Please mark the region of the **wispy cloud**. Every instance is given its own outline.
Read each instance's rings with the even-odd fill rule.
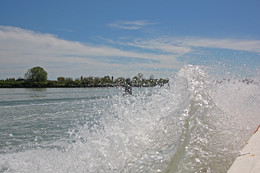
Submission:
[[[189,46],[192,47],[199,47],[214,48],[218,48],[235,50],[248,51],[252,52],[256,52],[260,53],[260,40],[248,40],[230,39],[219,39],[201,38],[195,38],[193,39],[185,40],[183,41],[183,45]]]
[[[0,62],[1,60],[0,68],[9,66],[10,68],[1,72],[2,76],[12,72],[12,67],[17,66],[21,67],[20,73],[24,73],[27,68],[37,65],[39,65],[50,68],[53,71],[60,71],[55,75],[76,75],[72,72],[79,74],[96,75],[100,75],[108,73],[115,73],[127,71],[132,71],[129,69],[148,68],[154,68],[156,63],[160,68],[164,68],[165,64],[161,62],[171,58],[172,63],[176,61],[173,56],[159,54],[155,54],[147,52],[123,50],[114,46],[104,46],[88,44],[83,44],[79,42],[63,40],[54,35],[39,33],[15,27],[0,26]]]
[[[83,75],[92,75],[96,76],[109,75],[136,75],[136,73],[141,72],[145,74],[147,70],[154,69],[154,72],[149,71],[149,75],[159,71],[176,71],[183,65],[183,61],[180,61],[181,58],[196,53],[204,53],[208,48],[212,48],[247,51],[260,54],[260,40],[242,40],[226,39],[196,38],[181,38],[165,37],[149,39],[141,39],[123,40],[101,39],[99,45],[89,44],[61,39],[57,36],[49,34],[45,34],[10,26],[0,26],[0,78],[9,77],[11,73],[17,77],[22,76],[28,68],[39,65],[47,68],[51,78],[55,78],[59,76],[68,76],[73,77]],[[129,23],[137,25],[144,26],[145,22],[140,21]]]
[[[70,29],[62,28],[63,29],[58,29],[61,31],[70,33],[74,32],[74,31]]]
[[[211,48],[226,49],[233,50],[246,51],[259,53],[260,51],[260,40],[247,40],[231,39],[227,38],[223,39],[205,38],[192,38],[188,39],[184,38],[172,38],[170,37],[168,38],[163,37],[161,38],[146,40],[136,40],[130,43],[125,43],[133,46],[140,47],[142,48],[155,50],[159,50],[163,52],[167,52],[180,55],[186,54],[191,52],[197,48],[201,47],[204,48]]]
[[[227,49],[232,50],[245,51],[259,53],[260,51],[260,40],[252,40],[232,39],[226,38],[222,39],[206,38],[201,38],[197,37],[191,38],[185,38],[165,37],[159,37],[161,38],[145,39],[141,39],[125,40],[117,41],[109,39],[99,38],[111,44],[128,46],[140,48],[146,50],[152,50],[158,52],[162,54],[169,54],[181,56],[182,55],[188,54],[198,49],[199,48],[203,48],[207,49],[208,48]],[[196,52],[197,54],[201,53],[201,54],[205,53],[205,49],[204,51],[200,50],[200,52]]]
[[[137,30],[142,28],[148,25],[152,25],[156,23],[152,23],[144,20],[137,20],[135,21],[118,21],[108,24],[109,27],[120,29],[133,30]]]
[[[135,40],[132,42],[130,42],[126,43],[130,46],[138,47],[140,48],[152,50],[156,50],[162,53],[166,53],[170,54],[181,55],[188,53],[193,50],[189,47],[187,45],[186,47],[178,44],[179,43],[174,41],[176,40],[172,40],[170,41],[163,38],[157,38],[159,39],[141,40]]]

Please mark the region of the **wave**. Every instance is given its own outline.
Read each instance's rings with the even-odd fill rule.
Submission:
[[[68,98],[43,99],[24,100],[8,101],[0,101],[0,108],[11,108],[11,107],[15,108],[20,107],[37,106],[44,106],[54,104],[61,104],[70,103],[74,101],[74,102],[85,101],[90,101],[98,99],[103,99],[108,97],[100,96],[92,96],[92,97]]]
[[[47,149],[40,148],[25,150],[21,152],[1,154],[0,161],[0,172],[116,172],[226,172],[241,148],[257,126],[260,119],[258,115],[260,98],[259,83],[245,83],[235,79],[220,83],[207,73],[207,69],[200,66],[186,65],[170,80],[169,85],[152,89],[147,89],[132,96],[125,96],[117,95],[109,99],[96,109],[95,115],[92,115],[84,125],[80,124],[76,127],[71,128],[68,132],[72,142],[60,149],[55,148]]]

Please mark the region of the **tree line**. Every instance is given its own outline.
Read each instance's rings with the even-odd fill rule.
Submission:
[[[74,78],[66,77],[58,77],[57,80],[48,80],[47,75],[48,77],[48,73],[41,67],[35,67],[30,69],[25,73],[24,78],[20,78],[16,79],[15,78],[11,78],[4,80],[0,80],[0,87],[3,88],[30,88],[36,87],[34,88],[41,87],[117,87],[124,86],[126,81],[126,78],[122,77],[115,78],[112,76],[96,77],[88,76],[90,77],[85,77],[81,76],[81,77],[74,80],[72,79]],[[158,85],[161,86],[168,83],[168,79],[156,79],[152,76],[150,76],[147,80],[142,73],[139,73],[131,79],[131,83],[133,87],[153,87]]]

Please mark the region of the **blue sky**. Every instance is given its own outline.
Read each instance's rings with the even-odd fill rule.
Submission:
[[[101,76],[105,75],[131,77],[140,72],[147,77],[151,75],[158,77],[167,77],[172,75],[186,64],[212,65],[217,62],[232,67],[237,67],[253,69],[260,69],[260,0],[220,0],[216,1],[202,0],[191,1],[179,0],[99,0],[92,1],[88,0],[41,0],[1,0],[0,11],[0,79],[23,77],[27,70],[35,66],[42,66],[48,73],[49,79],[55,79],[60,76],[78,78],[82,76]]]

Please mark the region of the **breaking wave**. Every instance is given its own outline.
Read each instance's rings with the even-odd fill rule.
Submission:
[[[226,172],[241,149],[259,123],[260,119],[259,113],[260,93],[259,83],[256,78],[250,82],[245,82],[239,79],[234,79],[217,81],[208,73],[206,67],[187,65],[180,70],[170,81],[168,85],[161,87],[149,89],[143,89],[131,96],[116,95],[103,101],[101,105],[97,106],[94,113],[88,113],[85,123],[79,123],[67,132],[71,139],[61,147],[51,147],[47,148],[39,147],[11,153],[0,154],[0,172],[125,172]],[[59,140],[50,144],[54,146],[59,145]]]

